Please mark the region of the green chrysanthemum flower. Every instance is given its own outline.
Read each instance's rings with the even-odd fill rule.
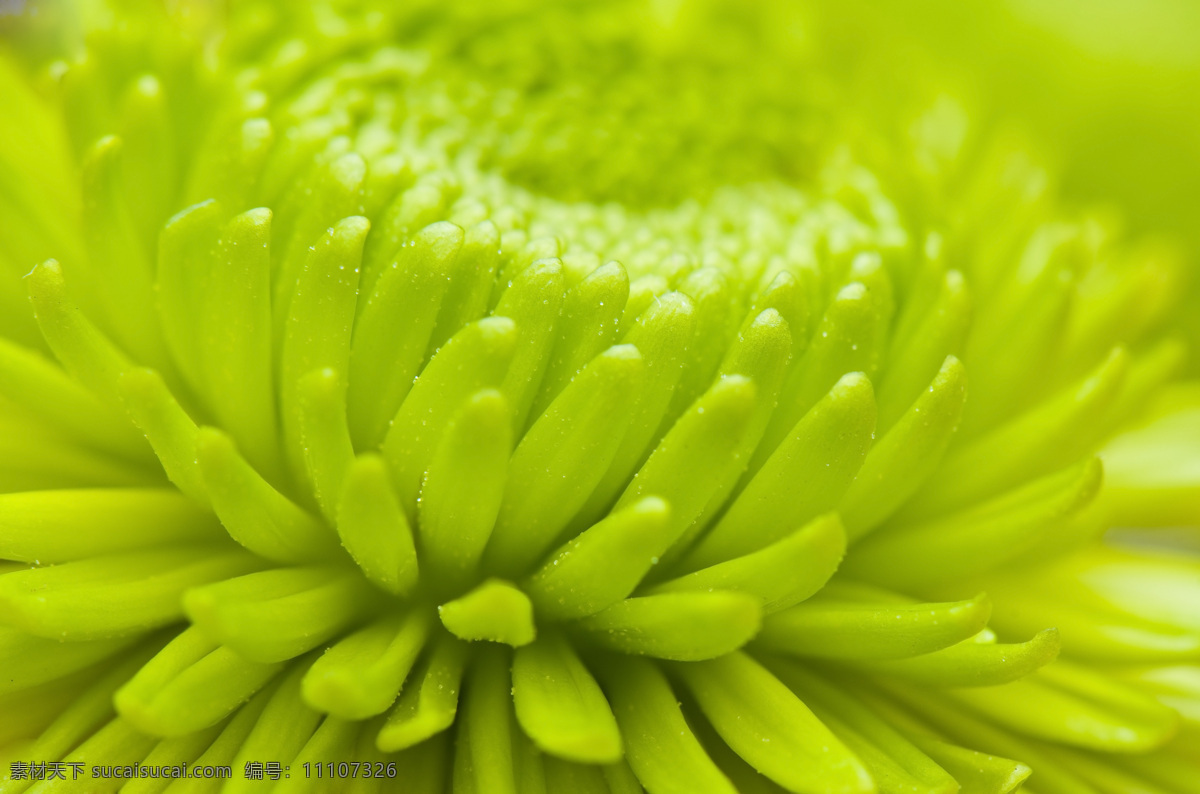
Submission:
[[[903,98],[865,109],[839,95],[837,71],[817,56],[801,10],[700,4],[342,3],[77,3],[0,9],[8,41],[0,65],[0,699],[0,792],[298,791],[997,794],[1200,792],[1200,562],[1159,548],[1152,529],[1105,541],[1107,529],[1200,524],[1200,400],[1194,386],[1173,384],[1184,354],[1169,325],[1181,270],[1167,250],[1122,241],[1112,220],[1064,211],[1022,146],[969,129],[961,106],[942,95],[911,116]],[[157,776],[182,764],[232,769],[232,779]]]

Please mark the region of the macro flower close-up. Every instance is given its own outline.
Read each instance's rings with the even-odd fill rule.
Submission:
[[[1200,794],[1200,142],[1200,15],[1184,0],[921,2],[670,0],[413,0],[0,0],[0,793],[305,792],[443,794]]]

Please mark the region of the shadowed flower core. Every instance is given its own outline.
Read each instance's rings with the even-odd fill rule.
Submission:
[[[1186,347],[1172,331],[1184,269],[1172,248],[1123,235],[1114,213],[1088,213],[1055,198],[1053,174],[1018,136],[978,127],[951,93],[849,97],[800,9],[715,3],[480,3],[79,2],[15,9],[0,56],[0,555],[0,792],[368,792],[746,794],[1069,794],[1200,793],[1200,561],[1158,542],[1165,528],[1200,524],[1200,390],[1180,379]],[[93,765],[174,766],[230,766],[231,779],[91,778]],[[88,780],[36,778],[36,763],[83,763]]]

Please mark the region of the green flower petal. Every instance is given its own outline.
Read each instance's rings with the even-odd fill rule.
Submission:
[[[531,645],[516,649],[512,670],[512,689],[517,719],[524,731],[541,750],[561,758],[586,763],[612,763],[622,757],[622,741],[616,721],[600,688],[570,645],[560,634],[548,633]]]

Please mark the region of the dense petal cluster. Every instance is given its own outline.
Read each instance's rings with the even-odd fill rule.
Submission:
[[[1110,218],[1066,213],[1021,145],[974,131],[948,96],[921,110],[906,139],[839,147],[856,121],[796,36],[797,11],[701,4],[441,4],[237,0],[220,17],[209,4],[79,3],[82,34],[60,19],[36,22],[0,58],[0,204],[0,793],[85,790],[76,782],[15,774],[20,763],[231,765],[233,779],[88,780],[86,791],[261,791],[263,761],[288,768],[271,791],[1006,794],[1200,792],[1200,561],[1155,547],[1162,535],[1146,528],[1105,541],[1109,529],[1200,524],[1200,394],[1175,382],[1185,351],[1168,326],[1180,268],[1168,250],[1123,241]]]

